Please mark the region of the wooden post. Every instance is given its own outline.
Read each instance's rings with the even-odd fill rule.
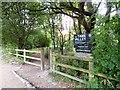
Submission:
[[[51,48],[49,49],[50,53],[50,58],[49,56],[50,62],[50,71],[52,71],[52,64],[53,66],[52,61],[52,49]]]
[[[24,54],[24,63],[26,60],[26,54],[25,49],[23,50]]]
[[[53,72],[55,69],[56,59],[55,58],[55,54],[53,52],[52,59],[53,63],[52,68]]]
[[[42,48],[41,51],[41,70],[44,70],[44,48]]]
[[[89,81],[90,81],[94,78],[93,71],[93,64],[94,66],[93,61],[89,61],[89,72],[90,70],[89,77]]]
[[[18,53],[17,49],[15,49],[16,53],[16,57],[18,58]]]
[[[52,48],[47,48],[48,58],[49,61],[50,59],[50,49]],[[50,61],[49,64],[50,66]]]

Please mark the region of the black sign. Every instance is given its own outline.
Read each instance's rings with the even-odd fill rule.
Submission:
[[[92,46],[89,41],[90,41],[91,34],[81,34],[79,35],[74,35],[74,45],[76,52],[84,52],[91,53],[93,51],[91,50]]]

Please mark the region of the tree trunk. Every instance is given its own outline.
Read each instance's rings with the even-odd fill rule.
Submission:
[[[18,47],[20,49],[24,49],[25,48],[25,44],[24,43],[23,38],[19,38]]]
[[[71,35],[71,31],[69,29],[69,43],[70,45]]]
[[[61,55],[63,55],[63,43],[60,48]]]
[[[52,17],[52,26],[53,32],[52,30],[53,34],[52,38],[53,42],[53,46],[55,50],[55,30],[54,19]]]
[[[108,23],[110,19],[110,15],[111,9],[110,2],[107,1],[109,0],[106,0],[106,5],[107,9],[106,13],[105,17],[106,15],[106,19],[105,23]]]
[[[81,27],[81,21],[82,20],[78,19],[78,33],[76,34],[82,34]]]
[[[77,34],[76,23],[75,22],[75,18],[73,18],[74,29],[76,34]]]
[[[63,55],[63,51],[64,43],[64,37],[65,36],[61,35],[61,40],[60,49],[61,55]]]

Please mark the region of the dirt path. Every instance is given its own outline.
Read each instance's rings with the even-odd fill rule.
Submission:
[[[0,89],[3,88],[27,88],[20,80],[13,75],[12,70],[15,70],[17,74],[21,76],[23,78],[28,81],[34,86],[37,88],[71,88],[71,86],[64,82],[55,81],[55,79],[49,75],[49,68],[48,61],[45,62],[46,66],[45,64],[45,70],[43,71],[42,72],[40,67],[38,67],[26,64],[22,65],[11,65],[4,62],[0,59]]]
[[[18,66],[11,65],[6,63],[1,60],[0,59],[0,90],[1,90],[1,88],[28,88],[22,83],[24,82],[22,82],[16,77],[15,76],[12,72],[12,70],[18,69],[20,67]]]
[[[28,81],[37,88],[70,88],[70,87],[67,83],[63,82],[55,81],[55,79],[49,75],[49,70],[47,70],[41,71],[41,68],[39,67],[26,64],[22,65],[21,67],[17,72],[17,73]]]

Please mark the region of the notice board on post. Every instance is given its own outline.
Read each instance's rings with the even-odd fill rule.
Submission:
[[[91,53],[92,51],[91,47],[92,49],[92,44],[90,42],[91,34],[77,34],[79,35],[74,35],[74,47],[77,53],[78,52],[82,52]]]

